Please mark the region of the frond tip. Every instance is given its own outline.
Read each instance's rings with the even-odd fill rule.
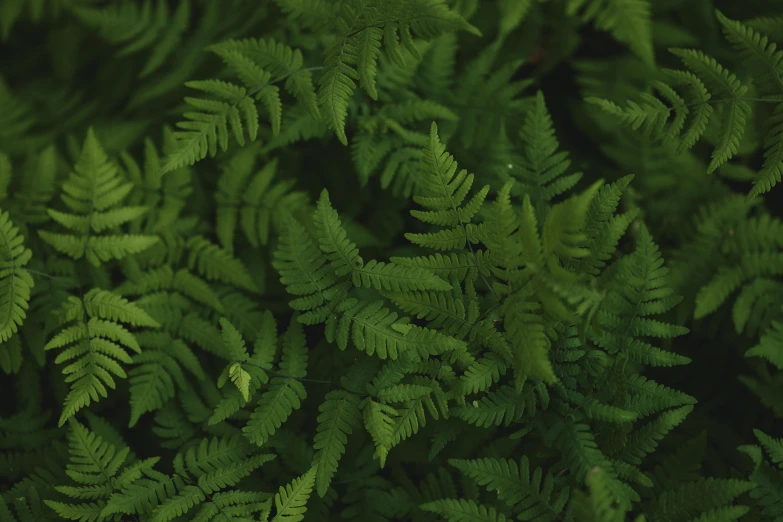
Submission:
[[[58,251],[76,260],[85,258],[94,266],[115,259],[122,259],[130,255],[139,253],[158,243],[158,237],[150,235],[130,234],[101,234],[107,230],[113,230],[125,224],[135,221],[147,212],[147,208],[142,206],[118,206],[133,190],[133,184],[122,179],[115,164],[109,160],[91,127],[87,134],[81,153],[72,173],[63,185],[62,201],[70,212],[48,209],[49,216],[70,234],[39,230],[39,237]]]
[[[276,511],[276,515],[271,522],[299,522],[304,519],[304,515],[307,509],[306,504],[313,489],[317,469],[313,467],[303,475],[295,479],[289,484],[280,487],[274,499]]]
[[[352,434],[352,429],[361,419],[361,414],[358,408],[359,404],[358,396],[345,390],[334,390],[326,394],[325,400],[319,408],[318,425],[314,443],[316,453],[314,457],[317,490],[320,497],[324,497],[338,466],[338,461],[344,453],[348,435]]]
[[[113,375],[120,378],[127,376],[120,363],[130,364],[132,360],[127,350],[140,354],[141,349],[135,337],[122,323],[138,327],[159,327],[160,325],[138,306],[113,293],[98,289],[93,289],[86,293],[82,299],[72,296],[64,303],[60,312],[60,325],[62,329],[45,345],[44,350],[65,348],[55,360],[56,364],[71,361],[63,370],[66,382],[71,384],[59,422],[60,427],[78,411],[92,402],[108,396],[107,387],[114,389],[116,385]]]

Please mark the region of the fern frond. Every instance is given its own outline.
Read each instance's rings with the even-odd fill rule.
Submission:
[[[681,59],[683,63],[697,75],[714,94],[727,101],[721,105],[722,112],[721,119],[721,132],[707,172],[711,173],[735,155],[739,149],[739,142],[744,133],[746,120],[752,111],[747,101],[741,99],[747,90],[747,86],[742,85],[737,78],[712,58],[705,55],[700,51],[684,49],[672,49],[670,52]]]
[[[315,91],[312,80],[311,70],[302,67],[304,59],[301,51],[271,39],[243,39],[241,40],[228,40],[212,45],[207,48],[222,58],[226,64],[236,72],[251,91],[261,88],[266,81],[259,82],[259,70],[268,71],[274,78],[285,78],[284,88],[302,104],[315,119],[320,118]]]
[[[269,389],[262,394],[249,420],[243,429],[243,433],[251,442],[260,446],[266,443],[270,437],[294,411],[300,407],[307,394],[304,385],[298,379],[306,377],[307,349],[301,323],[293,321],[284,335],[282,358],[280,365],[281,375],[271,378]]]
[[[355,80],[359,79],[358,72],[351,66],[359,62],[359,50],[354,42],[346,41],[327,48],[324,64],[325,69],[318,81],[318,102],[319,110],[328,127],[335,131],[340,142],[347,146],[348,140],[345,131],[345,127],[348,109],[348,102],[356,87]]]
[[[24,322],[29,305],[30,297],[34,282],[30,274],[24,268],[33,256],[31,250],[25,247],[23,237],[11,221],[8,213],[0,209],[0,343],[6,343]]]
[[[394,304],[407,313],[415,315],[418,319],[427,319],[430,327],[458,339],[477,340],[484,346],[492,350],[496,353],[510,359],[511,352],[507,342],[503,335],[497,331],[490,321],[484,320],[479,320],[479,310],[472,300],[473,293],[469,293],[467,298],[461,294],[461,290],[457,285],[453,295],[435,292],[388,292],[384,293]]]
[[[216,231],[221,244],[228,252],[233,252],[236,229],[239,226],[247,239],[253,247],[267,244],[273,227],[280,230],[280,216],[284,210],[293,214],[307,205],[308,199],[305,193],[291,190],[293,186],[293,180],[275,181],[277,161],[273,159],[257,172],[253,173],[256,151],[250,147],[243,150],[227,163],[218,182],[218,191],[215,198],[218,203]]]
[[[778,104],[769,119],[769,123],[773,126],[766,135],[764,145],[765,149],[764,156],[764,162],[753,183],[754,185],[748,195],[748,200],[770,191],[783,177],[783,104]]]
[[[491,252],[485,250],[475,249],[472,256],[469,252],[452,253],[445,255],[438,253],[428,256],[406,257],[391,257],[390,261],[397,265],[409,266],[423,268],[447,281],[456,278],[459,282],[467,279],[474,280],[480,275],[488,276],[493,263]]]
[[[668,354],[637,338],[645,336],[660,338],[670,338],[682,335],[688,332],[687,328],[650,319],[649,316],[664,313],[676,306],[683,298],[672,295],[673,291],[668,285],[668,268],[664,267],[660,252],[643,224],[639,229],[637,247],[634,254],[617,261],[615,275],[617,283],[595,315],[595,327],[590,334],[595,343],[611,353],[621,353],[632,360],[642,361],[643,356],[645,364],[653,364],[657,360],[666,365],[687,363],[688,359],[674,354]]]
[[[739,53],[743,61],[756,72],[753,76],[753,80],[762,95],[783,93],[783,51],[779,50],[777,45],[766,36],[741,22],[728,18],[721,11],[716,11],[716,16],[722,27],[727,40],[732,44]]]
[[[150,55],[139,77],[144,77],[156,71],[176,49],[182,39],[182,35],[188,27],[191,13],[189,0],[180,0],[173,15],[164,0],[147,0],[141,5],[131,2],[123,2],[101,8],[82,6],[71,7],[71,12],[77,16],[81,22],[96,30],[103,39],[114,45],[123,45],[117,54],[121,56],[137,53],[151,47]]]
[[[193,173],[191,168],[179,168],[169,173],[166,177],[161,179],[160,172],[164,155],[172,153],[177,147],[177,142],[173,132],[169,127],[164,126],[161,153],[150,138],[145,140],[143,170],[129,153],[122,153],[121,158],[128,176],[137,188],[131,195],[131,200],[135,203],[144,203],[150,210],[145,216],[143,229],[159,234],[165,238],[182,223],[182,213],[187,204],[187,198],[193,192],[192,181]]]
[[[641,93],[642,105],[629,100],[626,107],[621,107],[608,100],[588,96],[585,101],[597,105],[605,112],[613,116],[622,123],[635,131],[641,129],[645,137],[652,137],[669,136],[673,133],[675,134],[680,131],[672,122],[670,129],[665,130],[671,115],[671,109],[653,95],[649,93]],[[685,102],[674,93],[669,101],[674,101],[675,115],[679,122],[684,122],[688,112]],[[658,83],[659,88],[666,85]]]
[[[276,515],[271,522],[298,522],[302,520],[306,511],[306,504],[313,489],[316,476],[316,468],[312,468],[303,475],[295,479],[289,484],[280,487],[274,499],[276,511]]]
[[[190,250],[188,264],[190,269],[195,268],[208,279],[223,282],[254,293],[259,291],[257,286],[242,262],[238,259],[232,256],[230,252],[215,245],[202,236],[194,236],[187,241],[187,246]]]
[[[186,103],[196,110],[183,114],[189,121],[180,122],[176,125],[181,130],[174,133],[181,145],[178,149],[168,157],[161,173],[165,173],[182,167],[192,165],[208,155],[213,157],[217,154],[218,146],[223,151],[227,150],[229,141],[229,129],[241,147],[245,144],[245,131],[251,141],[255,141],[258,130],[258,109],[245,88],[231,83],[219,80],[187,81],[186,86],[213,95],[218,100],[211,100],[189,97],[185,98]]]
[[[504,360],[494,354],[490,354],[478,360],[469,367],[461,377],[460,382],[462,391],[466,394],[476,393],[488,390],[492,385],[497,383],[507,370],[507,366]]]
[[[191,348],[180,339],[176,339],[166,332],[136,332],[136,337],[144,351],[133,356],[133,364],[137,365],[129,371],[131,416],[128,426],[133,427],[143,413],[160,410],[175,394],[177,389],[184,391],[188,388],[188,382],[182,368],[188,370],[197,380],[203,380],[205,375],[198,358]]]
[[[72,383],[59,422],[60,426],[82,408],[108,395],[106,386],[113,389],[117,386],[112,375],[123,378],[127,375],[118,361],[131,364],[132,360],[126,350],[142,353],[140,347],[134,336],[120,322],[136,326],[156,327],[161,326],[140,308],[115,294],[97,288],[86,293],[82,299],[71,296],[62,308],[61,330],[44,346],[44,350],[67,348],[55,358],[55,363],[73,361],[63,369],[67,383]]]
[[[267,371],[271,370],[277,347],[277,327],[274,318],[270,312],[266,311],[262,316],[261,323],[254,347],[252,356],[248,356],[243,339],[231,323],[222,318],[221,323],[223,327],[223,339],[227,349],[227,359],[231,361],[228,367],[224,369],[218,379],[217,384],[219,388],[223,387],[229,378],[237,386],[233,393],[229,392],[217,405],[209,421],[209,425],[215,425],[236,413],[251,399],[260,388],[262,384],[269,382]]]
[[[458,499],[443,499],[419,505],[420,509],[438,514],[450,522],[506,522],[506,518],[502,513],[498,513],[494,508],[478,504],[474,500]]]
[[[771,437],[760,430],[754,429],[754,434],[757,438],[762,446],[769,455],[771,461],[779,467],[783,464],[783,440]]]
[[[178,149],[169,155],[161,171],[165,173],[186,165],[192,165],[208,155],[214,157],[219,149],[226,151],[229,141],[229,128],[236,142],[242,147],[245,142],[245,131],[251,142],[256,140],[259,128],[259,112],[256,102],[260,101],[268,113],[273,135],[277,136],[280,132],[282,119],[282,104],[279,87],[275,83],[285,80],[285,86],[317,120],[319,114],[310,69],[303,68],[302,53],[274,40],[247,40],[230,40],[210,46],[239,77],[243,85],[217,80],[189,81],[185,85],[208,94],[217,99],[189,98],[184,100],[196,110],[183,115],[189,120],[176,124],[180,130],[175,134],[179,143]]]
[[[352,429],[361,419],[359,407],[360,402],[358,396],[345,390],[333,390],[326,394],[324,401],[319,408],[320,414],[317,419],[318,424],[314,443],[315,455],[313,459],[316,472],[316,483],[318,496],[325,497],[333,476],[337,470],[339,460],[344,453],[348,435],[352,434]]]
[[[500,35],[506,35],[512,32],[525,18],[533,6],[532,0],[523,0],[519,1],[513,0],[502,0],[498,2],[499,18],[499,29]]]
[[[713,107],[710,102],[712,95],[702,81],[699,76],[689,71],[673,70],[665,69],[664,73],[677,85],[683,85],[689,87],[690,98],[686,98],[688,110],[693,112],[693,117],[685,130],[679,138],[680,142],[677,149],[681,153],[694,147],[700,138],[704,135],[713,112]],[[676,109],[682,109],[679,105]]]
[[[465,20],[459,13],[438,0],[410,1],[395,3],[377,1],[365,2],[358,0],[348,0],[342,4],[335,26],[340,36],[325,52],[324,70],[318,82],[318,104],[325,122],[336,134],[341,143],[348,144],[345,128],[349,102],[358,82],[371,98],[377,99],[378,92],[375,80],[377,73],[377,61],[382,47],[381,38],[389,57],[399,65],[403,61],[400,43],[414,56],[421,57],[413,41],[413,34],[428,40],[448,31],[465,30],[478,35],[479,31]]]
[[[615,252],[620,239],[638,214],[638,210],[632,210],[619,216],[614,215],[623,193],[630,183],[634,176],[629,174],[613,183],[601,187],[591,202],[586,218],[585,230],[590,248],[589,256],[571,261],[570,265],[591,275],[598,276],[606,263]]]
[[[421,246],[443,250],[457,249],[476,242],[475,236],[480,228],[471,223],[472,218],[478,213],[489,190],[489,186],[485,186],[463,205],[475,177],[464,169],[457,174],[458,165],[439,139],[437,126],[433,121],[430,131],[429,142],[422,155],[421,176],[417,182],[422,195],[414,196],[414,200],[427,210],[411,210],[411,215],[424,222],[439,225],[447,228],[437,233],[423,234],[406,233],[405,237],[412,242]]]
[[[648,64],[652,65],[654,61],[654,53],[652,37],[652,23],[651,4],[646,0],[600,0],[596,1],[576,0],[569,0],[566,8],[569,15],[573,15],[580,11],[583,21],[592,21],[599,30],[610,31],[616,40],[626,45],[638,56]]]
[[[68,436],[70,458],[67,467],[68,476],[80,486],[57,486],[56,490],[70,498],[95,500],[97,502],[77,504],[67,504],[59,501],[45,500],[45,503],[62,517],[73,520],[102,520],[102,510],[112,495],[124,488],[132,487],[134,482],[145,473],[153,472],[152,467],[159,461],[157,457],[134,462],[129,458],[130,450],[126,445],[117,446],[97,435],[73,419],[69,419],[70,428]]]
[[[619,479],[613,465],[606,456],[599,448],[595,441],[595,437],[586,424],[578,423],[566,419],[557,429],[557,436],[558,446],[563,455],[564,462],[580,480],[587,480],[591,469],[597,467],[602,469],[606,476],[606,485],[614,500],[622,506],[630,507],[631,502],[640,500],[638,494],[626,483]]]
[[[696,404],[696,399],[688,394],[669,388],[639,374],[632,374],[627,377],[624,385],[629,395],[627,401],[623,406],[627,409],[635,412],[641,417],[645,417],[666,409],[686,405]]]
[[[689,413],[693,410],[693,406],[684,406],[679,408],[665,412],[653,421],[638,429],[629,434],[621,459],[625,462],[637,466],[641,464],[644,457],[654,452],[660,441],[666,434],[681,423]]]
[[[345,349],[350,339],[357,348],[371,355],[377,353],[379,357],[396,359],[399,352],[414,349],[423,356],[450,351],[465,353],[465,344],[431,330],[410,325],[410,320],[384,307],[383,301],[363,302],[346,295],[351,286],[374,288],[378,290],[397,291],[428,289],[448,289],[451,285],[426,270],[372,260],[364,264],[354,244],[348,239],[337,214],[332,208],[327,193],[323,192],[314,217],[316,229],[320,237],[320,250],[300,223],[289,217],[273,262],[288,293],[300,296],[289,303],[293,309],[305,312],[297,319],[304,324],[316,324],[326,322],[326,337],[329,342],[336,342],[341,349]],[[340,281],[341,277],[350,275],[352,279]]]
[[[337,276],[341,276],[361,270],[364,266],[364,261],[359,255],[359,251],[355,244],[348,239],[337,212],[331,205],[328,192],[325,188],[321,193],[316,210],[313,216],[314,225],[318,234],[320,249],[325,253],[327,258],[331,263],[331,267]]]
[[[770,328],[762,335],[758,343],[745,352],[745,357],[760,357],[765,359],[775,366],[778,370],[783,370],[783,353],[781,355],[780,344],[783,339],[783,322],[773,321]]]
[[[612,496],[605,471],[600,466],[591,469],[586,479],[589,490],[589,496],[577,491],[573,494],[570,513],[577,520],[588,522],[617,522],[627,520],[626,515],[629,506],[618,506]],[[646,522],[643,515],[633,520],[635,522]]]
[[[673,489],[664,491],[662,495],[653,502],[649,509],[648,514],[652,520],[671,513],[702,513],[714,509],[728,508],[730,503],[739,496],[753,488],[753,483],[748,481],[731,479],[704,478],[700,480],[685,483]]]
[[[147,235],[97,235],[102,231],[115,228],[137,218],[147,211],[145,207],[121,207],[117,205],[132,191],[132,183],[122,183],[115,165],[109,161],[91,127],[88,132],[78,161],[68,179],[63,185],[62,200],[72,213],[65,213],[48,208],[50,218],[76,234],[65,234],[39,230],[39,236],[57,250],[77,260],[84,257],[95,266],[113,259],[121,259],[129,255],[141,252],[158,242],[158,237]]]
[[[713,312],[725,302],[729,296],[739,288],[745,280],[760,276],[780,275],[781,271],[781,260],[783,260],[783,253],[772,251],[751,251],[737,259],[737,265],[729,266],[721,266],[711,281],[700,290],[696,298],[696,308],[694,312],[694,318],[699,319]]]
[[[365,403],[363,410],[363,416],[364,424],[374,443],[376,449],[373,456],[378,457],[382,468],[384,467],[388,453],[393,445],[393,436],[395,423],[395,419],[399,414],[395,408],[385,404],[370,400]]]
[[[325,318],[327,322],[326,337],[331,342],[336,342],[341,349],[345,349],[350,338],[358,349],[370,355],[377,354],[382,359],[390,358],[395,359],[402,353],[408,351],[418,352],[422,357],[451,351],[464,352],[466,348],[464,343],[433,330],[419,327],[409,324],[409,318],[401,317],[383,306],[383,301],[376,301],[368,303],[360,302],[353,298],[349,298],[340,302],[334,311],[340,315],[333,314]]]
[[[213,290],[207,282],[185,269],[178,269],[175,274],[169,264],[160,268],[147,271],[139,274],[126,280],[115,289],[116,293],[126,296],[138,296],[166,290],[178,292],[194,301],[212,307],[217,313],[223,313],[224,309],[219,297]]]
[[[569,497],[569,488],[556,487],[554,477],[548,473],[544,474],[540,467],[532,471],[527,457],[522,457],[518,465],[514,460],[485,458],[472,460],[462,459],[450,459],[449,463],[481,486],[486,486],[487,491],[495,491],[500,499],[510,506],[521,504],[525,507],[517,516],[519,520],[542,522],[559,520]]]
[[[549,397],[544,388],[529,386],[523,386],[522,391],[517,391],[513,386],[504,385],[499,388],[491,391],[480,399],[455,408],[454,415],[469,423],[480,427],[501,426],[507,426],[526,417],[532,417],[538,409],[539,401],[544,409],[548,403]]]
[[[546,205],[555,197],[574,187],[584,175],[580,172],[564,175],[571,163],[567,152],[557,151],[560,147],[542,91],[538,91],[532,105],[526,113],[524,123],[519,132],[519,137],[524,145],[524,154],[520,157],[521,165],[512,164],[509,174],[520,180],[523,190],[529,195],[535,209],[538,222],[544,223]]]

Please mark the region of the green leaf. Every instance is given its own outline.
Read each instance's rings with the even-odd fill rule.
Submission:
[[[303,475],[295,479],[289,484],[280,487],[274,499],[276,514],[271,522],[298,522],[302,520],[306,511],[306,504],[312,491],[314,485],[316,474],[316,469],[312,468]]]

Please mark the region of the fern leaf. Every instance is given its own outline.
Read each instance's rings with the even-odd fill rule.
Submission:
[[[553,476],[542,472],[541,468],[536,468],[531,475],[530,465],[527,457],[522,457],[518,466],[514,460],[485,458],[472,460],[458,459],[449,459],[449,464],[455,467],[478,484],[486,487],[488,491],[496,491],[498,499],[513,507],[521,502],[525,506],[524,515],[519,517],[520,520],[534,520],[538,522],[552,521],[559,519],[568,499],[568,488],[563,488],[556,493]]]
[[[274,255],[273,265],[280,274],[280,282],[286,286],[286,291],[290,294],[300,296],[316,295],[312,297],[298,299],[291,302],[292,308],[300,310],[308,310],[320,305],[330,296],[324,291],[336,283],[336,277],[329,271],[323,268],[328,259],[322,253],[307,233],[306,229],[293,218],[288,218],[285,223],[278,247]]]
[[[376,448],[374,456],[379,458],[381,468],[383,468],[389,451],[393,443],[393,437],[395,421],[394,418],[398,416],[397,410],[390,406],[370,400],[365,405],[363,409],[363,414],[364,424],[372,438]]]
[[[29,307],[30,293],[34,285],[34,281],[24,267],[32,257],[32,252],[23,245],[24,238],[19,233],[18,228],[14,227],[7,212],[0,210],[0,343],[5,343],[19,328],[26,317],[26,311]]]
[[[783,323],[777,321],[773,321],[770,328],[764,333],[758,343],[745,352],[745,357],[759,357],[764,358],[780,370],[783,370],[783,354],[781,354],[780,343],[783,338]]]
[[[188,240],[187,245],[191,251],[188,260],[189,269],[195,268],[208,279],[220,281],[254,293],[259,291],[257,286],[242,262],[234,257],[227,251],[211,243],[205,238],[201,236],[194,236]]]
[[[326,394],[325,399],[319,408],[318,425],[314,443],[316,453],[313,459],[316,472],[316,484],[318,495],[324,498],[338,466],[339,459],[344,454],[347,436],[351,434],[353,428],[361,418],[359,407],[359,400],[356,395],[344,390],[333,390]]]
[[[353,284],[358,287],[368,287],[383,291],[400,292],[419,290],[450,290],[452,285],[423,269],[398,265],[371,260],[362,267],[353,271]]]
[[[543,223],[545,218],[545,205],[555,197],[575,186],[582,177],[582,173],[565,174],[571,163],[566,152],[558,151],[559,145],[550,115],[542,92],[538,90],[533,103],[525,115],[524,123],[518,134],[524,145],[524,154],[519,165],[514,164],[510,171],[511,175],[519,179],[529,195],[535,209],[537,221]]]
[[[320,118],[310,69],[302,69],[303,61],[302,52],[272,39],[252,39],[228,40],[209,46],[208,49],[221,57],[240,77],[248,88],[252,91],[263,89],[268,81],[267,76],[261,82],[259,72],[267,72],[275,78],[285,78],[285,87],[308,111],[316,119]]]
[[[569,0],[567,7],[567,13],[573,15],[584,7],[582,18],[586,21],[593,21],[599,30],[610,31],[615,39],[626,45],[647,64],[652,65],[654,60],[652,36],[652,25],[651,4],[646,0],[602,0],[590,2],[583,0]]]
[[[696,404],[696,399],[689,395],[670,388],[637,374],[627,376],[625,387],[629,394],[628,402],[623,406],[628,410],[636,412],[640,416],[648,416],[668,408]]]
[[[681,364],[688,361],[675,355],[664,357],[665,352],[660,353],[638,337],[647,336],[662,338],[670,338],[682,335],[688,332],[687,328],[650,319],[647,316],[663,313],[671,309],[680,302],[681,298],[672,295],[673,291],[669,286],[668,268],[663,266],[660,253],[646,227],[642,226],[639,232],[636,252],[631,256],[624,258],[616,264],[618,286],[605,301],[595,317],[597,328],[590,334],[597,344],[612,353],[619,351],[633,360],[639,360],[640,356],[646,357],[646,365],[653,362],[651,356],[656,355],[655,359],[665,364]],[[628,315],[628,304],[632,304],[633,313]],[[623,328],[620,324],[629,325]]]
[[[214,157],[217,153],[218,147],[224,151],[228,149],[229,129],[240,146],[245,144],[245,129],[251,142],[256,140],[258,128],[258,111],[248,91],[243,87],[219,80],[187,81],[186,86],[215,96],[219,100],[209,100],[200,98],[186,97],[184,101],[196,111],[183,114],[189,121],[180,122],[176,125],[180,130],[175,133],[178,143],[178,149],[168,156],[161,172],[163,174],[196,163],[208,155]]]
[[[276,510],[276,514],[271,522],[298,522],[303,519],[306,509],[306,504],[313,489],[316,476],[316,468],[312,468],[303,475],[295,479],[289,484],[280,487],[278,492],[274,498]]]
[[[743,61],[747,61],[749,66],[759,73],[753,75],[753,81],[758,87],[761,94],[780,94],[783,90],[783,51],[779,50],[777,45],[767,37],[748,26],[738,21],[730,19],[718,10],[716,14],[726,37],[729,41],[739,52]]]
[[[693,410],[693,406],[683,406],[683,407],[665,412],[655,420],[636,430],[629,435],[626,445],[623,451],[622,460],[630,464],[638,466],[642,463],[643,458],[649,454],[653,453],[661,439],[670,431],[682,422],[689,413]]]
[[[86,258],[94,267],[112,259],[122,259],[128,255],[141,252],[158,242],[158,237],[147,235],[111,235],[101,236],[97,234],[136,219],[147,210],[142,207],[117,207],[132,189],[132,183],[123,183],[115,165],[109,161],[92,128],[89,128],[81,153],[72,173],[63,185],[63,202],[73,213],[64,213],[49,208],[48,214],[58,223],[77,234],[65,234],[39,230],[39,236],[57,250],[75,259]]]
[[[669,513],[686,512],[702,513],[715,509],[724,508],[735,499],[752,488],[754,483],[741,480],[708,478],[704,478],[696,481],[684,483],[676,488],[665,491],[648,509],[650,519],[657,519]]]
[[[523,391],[519,392],[512,386],[504,385],[496,390],[491,390],[488,394],[477,401],[455,408],[454,415],[469,423],[481,427],[499,426],[503,425],[507,426],[528,416],[533,416],[537,410],[537,402],[541,399],[537,395],[540,391],[532,387],[523,387]]]
[[[359,75],[350,64],[358,63],[359,51],[351,40],[343,42],[338,42],[327,49],[324,65],[325,69],[318,82],[318,106],[324,120],[328,127],[336,132],[338,138],[343,145],[347,145],[348,141],[345,131],[345,123],[347,116],[348,102],[356,86],[355,80],[359,80]]]
[[[335,24],[340,36],[325,52],[324,70],[319,80],[318,103],[325,122],[336,134],[341,143],[348,144],[345,128],[349,101],[356,87],[355,81],[359,81],[371,98],[376,99],[378,94],[375,80],[382,35],[387,54],[397,65],[403,65],[400,39],[407,52],[421,59],[412,38],[413,34],[425,39],[431,39],[445,32],[460,30],[466,30],[478,35],[479,31],[465,20],[457,11],[440,2],[408,2],[396,3],[374,2],[366,3],[362,1],[350,0],[342,4]]]
[[[414,196],[414,200],[428,210],[412,210],[411,215],[424,222],[450,227],[435,233],[423,234],[406,233],[405,237],[412,242],[426,247],[444,250],[457,249],[476,242],[477,226],[471,223],[472,218],[478,213],[489,190],[489,186],[485,186],[474,195],[467,203],[463,205],[474,180],[474,175],[463,170],[457,173],[458,165],[440,141],[437,126],[433,121],[430,131],[429,142],[423,152],[421,164],[421,176],[418,183],[423,195]]]
[[[693,96],[689,100],[688,106],[693,113],[693,117],[690,123],[679,139],[678,152],[682,152],[691,149],[698,141],[706,131],[709,121],[713,113],[713,107],[709,102],[711,98],[711,94],[698,76],[689,71],[671,70],[667,69],[663,72],[677,84],[684,85],[690,87],[689,91]]]
[[[131,360],[125,349],[141,353],[140,347],[131,333],[121,325],[120,321],[135,326],[160,326],[140,308],[120,297],[107,291],[92,289],[81,299],[71,296],[62,309],[64,320],[61,325],[66,326],[45,345],[44,350],[70,346],[55,359],[56,363],[74,360],[62,370],[67,375],[66,382],[72,383],[71,389],[66,398],[59,424],[63,425],[66,420],[100,396],[107,397],[106,386],[113,388],[117,387],[111,374],[121,378],[126,377],[126,373],[116,360],[130,364]]]
[[[489,355],[478,360],[465,371],[461,378],[461,383],[462,389],[466,394],[475,393],[488,390],[491,386],[499,381],[501,376],[505,374],[507,370],[507,366],[503,360],[493,354],[487,354]]]
[[[215,197],[218,203],[216,231],[221,245],[230,252],[233,252],[236,227],[240,227],[248,241],[255,247],[267,244],[273,227],[280,230],[280,215],[284,210],[290,213],[296,213],[298,209],[303,209],[308,202],[308,198],[303,192],[291,191],[293,180],[275,180],[277,168],[277,160],[272,160],[257,172],[253,173],[257,151],[253,148],[244,148],[226,164],[218,183],[219,190]]]
[[[370,97],[374,100],[378,100],[378,93],[375,80],[377,72],[377,59],[380,53],[383,30],[378,27],[369,27],[360,33],[357,44],[358,50],[357,60],[358,62],[358,78],[362,86]]]
[[[753,187],[748,195],[748,199],[750,199],[770,191],[783,177],[783,104],[778,104],[769,120],[772,127],[768,132],[765,138],[764,147],[765,145],[764,162],[760,171],[759,171]]]
[[[67,467],[68,476],[81,486],[56,486],[59,492],[71,498],[96,500],[96,502],[76,504],[70,504],[49,500],[43,501],[61,516],[74,520],[102,520],[102,511],[107,501],[115,491],[130,487],[144,473],[153,473],[152,467],[159,461],[158,457],[131,463],[130,450],[127,446],[114,444],[97,435],[71,418],[68,436],[70,458]]]
[[[575,475],[582,480],[586,480],[591,469],[598,467],[602,469],[606,476],[606,485],[615,501],[619,502],[621,506],[630,506],[631,501],[638,501],[639,495],[626,484],[618,478],[617,473],[609,460],[598,447],[593,434],[587,425],[566,420],[558,429],[558,445],[563,454],[564,461]]]
[[[342,225],[337,212],[331,205],[328,192],[324,188],[319,199],[314,217],[314,224],[318,233],[320,248],[326,255],[336,275],[341,276],[351,273],[362,268],[364,263],[355,244],[347,238],[347,234]]]
[[[701,51],[682,49],[671,49],[670,52],[679,57],[685,65],[700,77],[711,91],[727,101],[722,105],[721,130],[718,141],[712,155],[712,159],[708,167],[708,173],[711,173],[735,155],[739,149],[739,142],[744,133],[746,120],[751,112],[750,104],[740,98],[746,93],[747,87],[742,85],[737,78],[712,58],[705,55]]]
[[[502,513],[498,513],[494,508],[478,504],[474,500],[458,499],[443,499],[419,505],[420,509],[438,514],[450,522],[506,522],[506,518]]]
[[[272,378],[269,389],[263,393],[243,432],[250,441],[258,445],[265,444],[292,412],[300,407],[307,394],[303,384],[298,379],[306,377],[307,351],[304,335],[301,324],[293,320],[284,337],[283,344],[283,353],[280,365],[281,375]]]
[[[123,45],[117,54],[121,56],[137,53],[151,47],[150,55],[143,69],[140,73],[140,77],[145,77],[158,69],[175,50],[189,24],[190,16],[190,4],[188,0],[180,0],[175,13],[171,16],[165,2],[157,0],[153,9],[153,3],[149,0],[140,6],[134,3],[124,2],[98,9],[84,6],[77,6],[71,10],[83,23],[96,29],[102,38],[115,45]]]
[[[130,416],[129,427],[134,426],[142,414],[162,408],[164,404],[175,396],[175,381],[179,383],[181,389],[185,389],[185,379],[179,364],[165,352],[152,350],[140,354],[134,357],[132,363],[139,365],[129,372],[130,390]]]

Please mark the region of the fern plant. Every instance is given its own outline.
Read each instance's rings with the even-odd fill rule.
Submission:
[[[634,130],[640,129],[653,138],[676,143],[680,151],[690,149],[703,137],[717,105],[720,117],[719,132],[707,171],[711,174],[737,154],[751,114],[751,102],[766,104],[775,103],[783,92],[779,81],[781,54],[775,42],[761,32],[746,24],[729,18],[718,10],[716,15],[726,37],[741,57],[753,78],[753,90],[713,58],[696,49],[672,49],[671,52],[681,60],[688,70],[665,70],[666,79],[652,84],[657,94],[645,93],[641,104],[631,101],[626,108],[607,100],[593,97],[586,100],[597,105]],[[777,109],[773,109],[768,120],[769,129],[764,133],[764,163],[748,196],[754,197],[769,191],[781,178],[779,138],[780,128],[777,124]],[[685,89],[686,94],[680,95],[675,88]],[[749,92],[758,93],[758,97],[750,96]]]
[[[474,521],[643,522],[778,521],[782,518],[779,425],[783,390],[780,198],[780,71],[783,18],[776,2],[679,2],[675,0],[371,0],[174,0],[0,0],[0,51],[11,58],[0,63],[0,439],[0,522],[113,521]]]

